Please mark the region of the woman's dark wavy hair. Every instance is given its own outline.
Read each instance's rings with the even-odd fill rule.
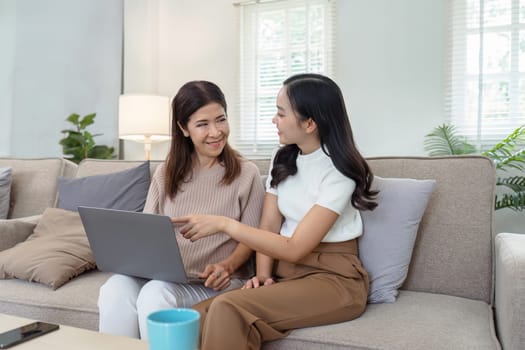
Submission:
[[[375,198],[378,192],[370,189],[373,175],[366,161],[356,148],[352,131],[341,90],[334,81],[325,76],[317,74],[299,74],[290,77],[283,83],[292,107],[299,121],[307,121],[309,117],[316,123],[323,152],[330,156],[334,165],[341,173],[355,181],[356,187],[352,195],[351,202],[355,208],[363,210],[373,210],[377,205]],[[273,165],[271,186],[275,187],[289,176],[297,172],[296,160],[300,150],[296,144],[288,144],[279,149],[274,159]]]
[[[190,180],[192,175],[195,149],[194,145],[190,137],[185,137],[179,125],[186,129],[190,118],[197,110],[211,103],[217,103],[223,107],[225,112],[227,112],[227,104],[223,93],[217,85],[208,81],[190,81],[183,85],[176,94],[172,102],[172,121],[171,132],[172,138],[170,150],[166,162],[166,176],[165,189],[168,196],[173,199],[179,190],[182,182]],[[218,159],[221,164],[225,167],[225,173],[221,183],[225,184],[230,184],[241,174],[241,156],[227,142],[224,148]]]

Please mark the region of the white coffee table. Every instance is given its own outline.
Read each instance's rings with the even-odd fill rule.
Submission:
[[[60,325],[60,329],[33,339],[8,349],[17,350],[69,350],[73,349],[78,350],[96,350],[100,349],[107,350],[117,349],[136,350],[148,350],[148,342],[136,339],[118,336],[114,336],[97,332],[73,327]],[[29,323],[34,322],[34,320],[7,315],[0,314],[0,333]]]

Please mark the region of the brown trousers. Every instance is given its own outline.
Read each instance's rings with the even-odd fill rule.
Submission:
[[[279,261],[276,270],[278,283],[254,289],[244,289],[228,292],[202,302],[193,307],[201,313],[201,350],[260,349],[262,342],[274,340],[284,337],[293,329],[340,322],[356,318],[362,314],[366,308],[368,289],[368,275],[357,256],[357,241],[353,240],[340,243],[322,243],[311,253],[299,262],[295,264]]]

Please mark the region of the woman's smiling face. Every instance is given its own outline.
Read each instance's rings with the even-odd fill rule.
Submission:
[[[213,102],[202,107],[190,116],[189,120],[185,129],[179,126],[186,137],[190,137],[194,145],[196,154],[201,164],[208,164],[213,163],[222,152],[227,142],[230,131],[226,113],[223,107],[218,103]]]

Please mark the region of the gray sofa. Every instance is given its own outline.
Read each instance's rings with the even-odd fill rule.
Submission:
[[[404,177],[436,180],[436,186],[420,225],[408,275],[396,302],[388,304],[370,304],[364,314],[356,320],[332,325],[295,330],[285,339],[265,344],[264,349],[499,349],[511,350],[525,349],[525,235],[503,233],[493,237],[493,205],[495,170],[488,158],[474,156],[435,158],[395,157],[370,158],[369,162],[375,174],[384,177]],[[0,167],[8,165],[13,167],[12,199],[9,220],[0,220],[0,250],[9,248],[29,235],[43,210],[56,203],[56,178],[60,176],[79,177],[117,171],[137,165],[141,162],[123,161],[84,160],[79,166],[61,159],[30,160],[12,159],[0,159]],[[97,298],[99,288],[109,276],[106,272],[92,271],[75,278],[55,291],[44,285],[17,280],[0,280],[0,312],[96,330],[98,322]],[[263,175],[267,173],[268,160],[257,161]],[[153,168],[159,163],[151,163]]]

